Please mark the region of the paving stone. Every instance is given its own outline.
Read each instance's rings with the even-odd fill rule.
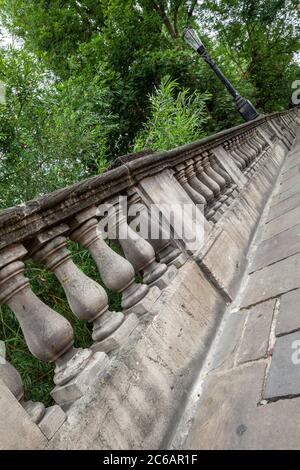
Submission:
[[[273,197],[272,203],[276,204],[294,196],[300,192],[300,183],[298,184],[296,184],[292,187],[285,191],[281,192]]]
[[[267,222],[268,222],[275,219],[289,211],[290,211],[300,206],[300,193],[298,193],[294,195],[294,196],[275,204],[270,207],[270,209],[269,213],[267,217]]]
[[[282,183],[283,182],[296,175],[300,173],[300,164],[297,164],[297,165],[290,168],[283,173],[282,174],[280,179]]]
[[[239,363],[256,360],[267,356],[271,326],[272,322],[275,304],[275,299],[262,303],[249,309],[246,325],[243,337],[238,350],[237,361]]]
[[[286,259],[262,269],[250,275],[248,281],[242,303],[242,307],[244,308],[262,301],[277,297],[282,294],[297,288],[300,288],[300,254],[297,254]]]
[[[284,181],[281,181],[281,182],[276,194],[279,194],[288,190],[295,186],[299,187],[300,181],[300,175],[298,171],[294,176],[289,178]]]
[[[300,289],[297,289],[281,296],[279,313],[276,325],[276,335],[281,335],[292,332],[300,328],[300,317],[299,313],[300,309]]]
[[[276,339],[273,355],[266,383],[266,387],[263,396],[267,399],[297,395],[300,395],[300,332],[296,332],[291,334],[280,337]]]
[[[282,169],[282,173],[286,173],[286,172],[300,163],[300,158],[299,149],[295,150],[291,152],[290,152]]]
[[[300,224],[295,226],[278,234],[270,239],[261,242],[256,251],[254,259],[251,264],[249,272],[251,273],[281,260],[288,257],[300,252]]]
[[[187,449],[241,450],[246,449],[252,450],[293,449],[300,449],[300,398],[295,398],[291,400],[282,400],[275,403],[270,403],[263,406],[257,406],[260,401],[265,368],[263,363],[236,369],[221,376],[215,375],[205,386],[201,400],[188,436],[182,448]]]
[[[263,236],[264,240],[268,239],[284,231],[300,223],[300,207],[297,207],[287,212],[275,219],[266,224],[264,229]]]

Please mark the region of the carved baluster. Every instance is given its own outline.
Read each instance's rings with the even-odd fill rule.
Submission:
[[[152,288],[149,292],[149,285],[135,283],[135,272],[131,263],[125,258],[113,251],[101,237],[101,233],[99,229],[99,224],[96,216],[98,212],[95,206],[76,214],[72,226],[73,230],[69,236],[73,240],[78,242],[90,252],[95,261],[104,284],[110,289],[122,295],[122,307],[126,313],[131,312],[139,314],[147,313],[149,309],[160,294],[160,290],[156,288]]]
[[[195,204],[206,206],[206,200],[202,194],[192,187],[189,181],[188,182],[187,174],[185,170],[185,165],[183,164],[179,164],[181,165],[177,165],[176,170],[175,176],[177,180],[181,185],[186,192],[190,197]]]
[[[231,203],[232,199],[237,188],[237,185],[233,183],[233,182],[229,174],[221,167],[216,158],[212,158],[212,165],[213,169],[223,177],[226,183],[225,192],[225,194],[227,198],[225,202],[227,206]]]
[[[244,145],[245,143],[245,135],[241,135],[235,137],[237,143],[235,151],[242,159],[244,159],[246,165],[246,169],[251,163],[251,156],[247,151],[247,150]]]
[[[121,312],[113,312],[108,309],[108,298],[106,293],[102,286],[85,275],[72,261],[71,254],[67,248],[67,239],[62,235],[69,231],[69,227],[64,224],[38,235],[32,246],[31,253],[33,260],[54,272],[64,290],[71,309],[75,316],[83,320],[93,323],[93,330],[92,337],[95,342],[92,348],[93,350],[109,352],[120,344],[108,339],[113,333],[122,326],[126,316]],[[105,343],[102,342],[106,339]]]
[[[256,157],[256,153],[255,149],[251,144],[251,136],[247,135],[247,137],[245,141],[244,146],[250,158],[249,159],[249,164],[250,164],[254,161]]]
[[[167,265],[174,265],[177,269],[181,267],[186,261],[186,255],[179,250],[171,241],[162,224],[157,220],[153,220],[146,205],[142,202],[141,198],[135,189],[130,191],[129,190],[130,197],[129,201],[130,207],[135,206],[136,210],[139,214],[139,219],[144,226],[144,228],[147,224],[148,240],[153,247],[160,262]],[[159,224],[158,236],[157,238],[151,237],[151,232],[149,236],[149,222]]]
[[[233,158],[241,170],[244,170],[247,166],[247,161],[244,156],[242,157],[237,150],[238,144],[237,138],[233,138],[231,144],[231,148],[230,152]]]
[[[216,165],[216,161],[212,154],[208,152],[204,152],[204,157],[205,155],[209,162],[208,171],[209,176],[215,180],[213,181],[216,181],[220,188],[221,195],[220,196],[220,201],[223,202],[227,199],[227,196],[223,194],[224,191],[227,185],[226,180],[218,169],[218,166]]]
[[[5,359],[5,356],[2,357],[0,357],[0,378],[17,400],[23,407],[29,415],[34,423],[38,424],[41,420],[45,414],[46,410],[44,405],[40,402],[24,401],[24,393],[22,380],[20,375],[16,369]]]
[[[150,243],[143,238],[128,225],[127,220],[127,211],[123,204],[124,200],[122,200],[115,203],[108,212],[108,222],[112,228],[115,226],[116,240],[119,242],[126,257],[133,266],[136,272],[139,272],[143,274],[143,282],[152,286],[156,286],[161,289],[165,288],[176,275],[177,273],[175,266],[171,266],[168,268],[166,264],[163,264],[156,261],[155,251]]]
[[[59,403],[73,402],[80,397],[90,384],[94,382],[97,376],[106,364],[106,354],[100,353],[92,359],[92,353],[89,349],[73,348],[73,331],[69,322],[63,317],[42,302],[31,290],[28,279],[24,275],[24,264],[19,260],[28,253],[22,245],[15,245],[0,251],[0,303],[7,304],[17,317],[25,338],[27,346],[33,355],[44,362],[56,362],[54,382],[57,386],[52,392],[53,398]],[[84,384],[77,384],[81,373],[84,373]],[[87,374],[92,362],[92,375]]]
[[[218,199],[220,192],[220,188],[218,184],[208,175],[207,170],[208,163],[206,159],[201,154],[201,161],[200,159],[196,162],[195,167],[197,170],[197,177],[203,186],[209,189],[209,198],[206,198],[207,202],[205,209],[205,215],[208,220],[212,219],[216,211],[221,207],[222,203]]]
[[[201,157],[196,159],[194,162],[194,168],[196,177],[198,181],[197,182],[199,185],[199,191],[205,199],[207,204],[211,203],[214,199],[214,195],[213,191],[203,182],[202,173],[203,175],[202,155]]]

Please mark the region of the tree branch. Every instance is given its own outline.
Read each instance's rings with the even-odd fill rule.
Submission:
[[[195,8],[197,4],[197,1],[199,0],[193,0],[189,10],[188,10],[187,14],[189,18],[191,18],[193,14]]]
[[[163,7],[159,2],[158,4],[153,0],[152,0],[152,4],[154,9],[161,17],[163,21],[163,22],[172,38],[176,40],[177,36],[176,32],[167,15]]]

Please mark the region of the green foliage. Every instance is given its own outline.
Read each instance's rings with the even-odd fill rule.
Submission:
[[[109,76],[104,64],[98,67],[97,73],[90,78],[82,76],[72,77],[62,82],[55,80],[53,74],[45,69],[37,58],[23,49],[19,50],[2,51],[0,67],[0,79],[6,84],[6,105],[0,105],[0,207],[5,207],[21,203],[40,195],[71,184],[98,172],[106,165],[107,141],[109,133],[116,125],[116,118],[111,111],[112,93],[106,83]]]
[[[205,111],[205,104],[209,97],[208,93],[201,95],[196,92],[189,94],[189,89],[179,89],[177,81],[171,80],[170,76],[166,76],[162,80],[161,84],[154,94],[150,96],[150,116],[144,127],[137,136],[134,147],[134,151],[139,151],[145,148],[150,148],[154,150],[168,150],[203,137],[205,133],[202,126],[207,122],[207,115]]]

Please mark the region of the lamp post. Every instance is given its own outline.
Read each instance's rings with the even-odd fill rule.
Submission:
[[[187,43],[207,62],[217,75],[233,97],[235,101],[238,110],[241,115],[246,121],[250,121],[255,119],[260,116],[258,112],[255,108],[250,101],[240,96],[236,89],[232,84],[225,76],[215,62],[210,56],[195,30],[187,27],[184,30],[184,38]]]

